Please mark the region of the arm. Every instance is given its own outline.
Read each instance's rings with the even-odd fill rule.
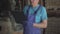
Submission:
[[[34,23],[33,26],[39,28],[47,28],[47,20],[42,21],[44,22],[38,24]]]
[[[33,26],[39,28],[47,28],[47,15],[46,10],[43,6],[42,8],[42,22],[38,24],[34,23]]]

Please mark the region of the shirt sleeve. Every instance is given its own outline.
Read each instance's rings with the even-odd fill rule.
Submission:
[[[47,20],[47,15],[46,8],[44,7],[42,7],[42,21],[45,20]]]

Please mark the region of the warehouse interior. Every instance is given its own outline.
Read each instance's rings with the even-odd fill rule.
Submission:
[[[23,9],[25,5],[29,5],[30,4],[30,0],[0,0],[0,6],[1,4],[0,9],[0,34],[23,34],[23,24],[22,26],[21,22],[22,24],[25,19],[24,15],[23,14]],[[40,0],[39,3],[40,4],[44,6],[44,8],[45,6],[48,14],[48,27],[47,28],[42,30],[42,34],[60,34],[60,0]]]

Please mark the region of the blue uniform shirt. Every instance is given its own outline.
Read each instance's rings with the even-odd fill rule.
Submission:
[[[35,17],[35,22],[38,23],[39,23],[44,20],[47,20],[47,15],[46,8],[42,6],[41,6],[37,12],[36,16]],[[32,7],[32,5],[29,9],[29,14],[33,14],[35,10],[40,6],[38,4],[36,7]],[[23,11],[25,15],[26,15],[28,7],[30,6],[28,5],[24,7]]]

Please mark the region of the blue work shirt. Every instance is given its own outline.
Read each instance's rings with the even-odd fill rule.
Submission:
[[[42,6],[41,6],[37,12],[35,18],[35,22],[37,23],[41,23],[41,21],[46,20],[47,20],[47,15],[46,8]],[[39,3],[36,7],[32,7],[32,5],[29,9],[29,14],[33,14],[35,10],[39,7]],[[29,5],[28,5],[24,7],[23,11],[25,15],[26,15]]]

